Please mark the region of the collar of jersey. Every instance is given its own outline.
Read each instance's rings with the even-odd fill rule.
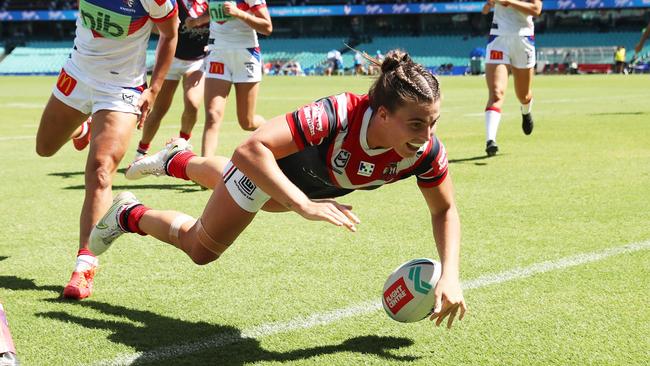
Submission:
[[[370,120],[372,115],[372,108],[368,107],[363,116],[362,123],[359,136],[360,138],[360,144],[366,154],[370,156],[375,156],[386,152],[390,150],[390,148],[383,148],[371,149],[368,144],[367,139],[367,133],[369,125]]]

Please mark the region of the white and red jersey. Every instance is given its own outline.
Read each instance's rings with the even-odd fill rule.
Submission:
[[[233,18],[226,21],[210,21],[210,39],[209,50],[224,49],[249,48],[254,48],[259,46],[257,34],[255,30],[239,19]],[[237,8],[251,14],[258,9],[266,7],[266,0],[236,0]]]
[[[286,115],[286,120],[291,131],[299,152],[278,160],[278,164],[288,178],[302,190],[309,198],[324,198],[341,196],[357,189],[373,189],[415,175],[419,186],[430,187],[439,185],[446,177],[448,170],[447,156],[443,144],[434,136],[420,148],[414,157],[404,159],[392,149],[371,149],[367,142],[367,133],[370,120],[373,112],[369,105],[368,96],[343,93],[316,101]]]
[[[74,42],[74,48],[71,54],[72,64],[82,73],[78,77],[86,78],[90,82],[105,82],[126,87],[134,87],[142,85],[146,82],[146,51],[151,30],[154,22],[161,22],[175,16],[177,12],[176,0],[79,0],[79,16],[76,22],[76,36]]]
[[[511,7],[505,7],[497,3],[496,3],[494,8],[493,21],[491,26],[490,35],[507,35],[530,36],[534,36],[534,29],[533,16],[525,14]]]

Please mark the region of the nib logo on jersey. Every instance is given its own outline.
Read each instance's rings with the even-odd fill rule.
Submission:
[[[84,27],[93,31],[95,37],[99,36],[112,39],[125,39],[128,34],[128,30],[131,23],[131,16],[120,14],[115,12],[90,3],[84,0],[81,0],[79,4],[79,16]]]

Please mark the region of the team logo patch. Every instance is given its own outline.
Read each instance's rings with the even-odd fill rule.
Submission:
[[[254,63],[250,62],[245,62],[244,65],[247,70],[248,76],[248,78],[253,78],[254,76]]]
[[[303,129],[308,140],[313,144],[319,144],[327,135],[328,131],[326,131],[324,126],[327,126],[329,122],[328,119],[323,102],[316,102],[301,108],[298,114],[303,126]]]
[[[409,290],[406,285],[403,277],[400,277],[400,279],[391,285],[383,294],[385,302],[392,313],[395,314],[403,307],[414,298],[413,294]]]
[[[493,60],[503,60],[503,53],[502,51],[492,50],[490,52],[490,59]]]
[[[369,177],[371,176],[374,170],[375,164],[363,161],[361,161],[359,165],[358,171],[357,174],[362,176]]]
[[[242,176],[236,183],[238,188],[248,199],[252,199],[251,195],[252,196],[257,187],[256,186],[248,177],[244,176]]]
[[[223,75],[224,73],[224,64],[219,62],[210,62],[209,72],[212,74],[216,74]]]
[[[69,96],[77,85],[77,81],[68,74],[66,72],[64,69],[62,69],[58,78],[56,85],[58,90],[66,96]]]
[[[336,156],[334,161],[334,165],[339,168],[343,168],[347,165],[350,155],[349,151],[341,150]]]

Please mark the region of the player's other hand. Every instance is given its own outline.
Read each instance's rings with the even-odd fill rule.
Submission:
[[[502,6],[507,7],[510,5],[510,0],[495,0],[495,2]]]
[[[246,13],[243,11],[237,8],[237,6],[235,2],[228,1],[224,3],[224,13],[227,15],[234,16],[232,17],[240,18],[244,17]]]
[[[352,211],[352,206],[341,204],[332,199],[325,199],[321,200],[310,200],[305,204],[300,206],[296,211],[302,216],[307,219],[317,221],[325,221],[337,226],[343,226],[352,232],[356,232],[356,224],[360,223],[359,219]]]
[[[447,324],[447,328],[450,328],[460,309],[459,321],[463,319],[467,309],[462,290],[459,280],[456,278],[449,278],[443,275],[434,289],[435,301],[434,311],[430,317],[430,320],[436,320],[436,326],[439,326],[448,316]]]
[[[143,91],[141,95],[138,103],[138,107],[141,113],[138,119],[137,125],[137,129],[141,129],[153,105],[155,98],[155,96],[151,90],[148,88]]]

